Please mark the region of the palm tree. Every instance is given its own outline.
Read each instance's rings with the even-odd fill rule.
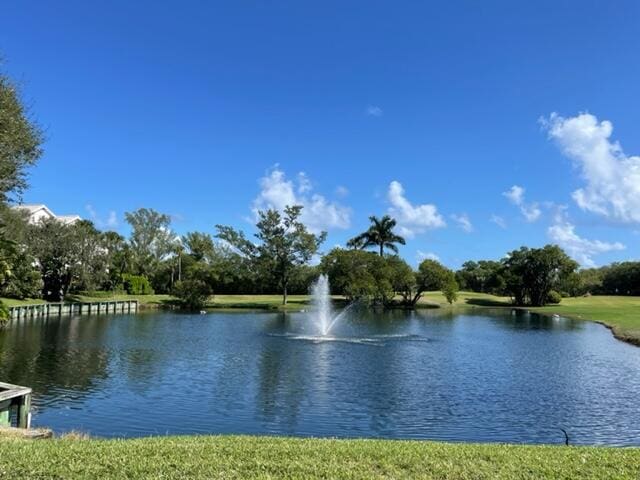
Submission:
[[[405,246],[405,239],[392,231],[396,224],[396,220],[385,214],[381,219],[375,216],[370,216],[369,218],[372,224],[368,230],[347,241],[347,247],[358,249],[364,249],[374,246],[378,246],[380,256],[383,256],[385,248],[389,249],[396,253],[398,252],[397,243]]]

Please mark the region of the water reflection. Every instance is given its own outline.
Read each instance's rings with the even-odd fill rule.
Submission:
[[[269,433],[298,435],[559,443],[563,438],[559,428],[566,428],[575,443],[640,444],[640,411],[634,406],[640,387],[640,349],[616,341],[603,326],[561,318],[545,317],[521,311],[471,309],[463,315],[446,310],[378,311],[358,308],[332,332],[333,341],[309,340],[310,313],[217,313],[206,315],[159,313],[135,316],[86,317],[18,321],[0,333],[0,379],[34,387],[36,409],[33,423],[64,430],[81,428],[95,435],[120,436],[177,433]]]

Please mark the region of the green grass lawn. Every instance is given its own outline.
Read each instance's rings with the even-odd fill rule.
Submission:
[[[549,446],[529,446],[486,444],[452,444],[415,441],[304,439],[273,437],[211,436],[190,436],[186,437],[157,437],[129,440],[0,440],[0,479],[47,478],[126,478],[130,479],[149,478],[177,479],[206,478],[237,479],[253,478],[326,479],[335,478],[358,479],[387,478],[458,479],[538,479],[542,478],[575,479],[638,479],[640,474],[640,449]]]
[[[528,309],[535,312],[562,315],[578,319],[602,322],[612,328],[615,335],[619,339],[640,345],[640,297],[606,296],[593,296],[589,297],[565,298],[560,304]],[[281,305],[282,296],[278,295],[216,295],[209,301],[208,308],[235,308],[293,310],[306,309],[311,301],[309,295],[291,295],[286,306]],[[457,302],[450,306],[440,292],[429,292],[422,299],[419,306],[436,306],[457,309],[465,308],[500,307],[513,308],[508,298],[470,292],[461,292]],[[85,302],[115,300],[137,299],[143,307],[160,307],[175,303],[175,298],[168,295],[141,295],[137,296],[119,295],[102,295],[98,296],[70,296],[66,300]],[[0,298],[8,306],[24,304],[42,303],[42,300],[16,300]]]
[[[22,305],[31,305],[35,304],[46,303],[43,299],[29,299],[19,300],[8,298],[0,298],[0,301],[4,303],[6,306],[10,307]]]
[[[215,295],[208,304],[209,307],[216,308],[246,308],[269,309],[275,309],[298,310],[308,308],[311,299],[309,295],[289,295],[287,305],[282,306],[282,295]]]
[[[561,304],[527,309],[533,312],[549,314],[557,314],[577,319],[596,321],[600,322],[612,328],[614,335],[621,340],[640,345],[640,297],[608,296],[592,296],[588,297],[563,298]],[[423,302],[437,304],[443,308],[480,307],[502,307],[513,308],[508,299],[491,295],[468,292],[462,292],[454,305],[449,306],[440,292],[430,292],[424,297]]]

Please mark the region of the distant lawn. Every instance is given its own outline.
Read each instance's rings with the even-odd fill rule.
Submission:
[[[208,304],[209,307],[216,308],[246,308],[269,309],[278,309],[297,310],[304,309],[310,305],[311,299],[310,295],[288,295],[288,302],[286,306],[282,305],[282,295],[215,295]]]
[[[533,312],[548,314],[556,314],[583,320],[598,321],[612,328],[614,335],[621,340],[640,345],[640,297],[612,296],[591,296],[587,297],[563,298],[561,304],[535,308],[523,307]],[[423,298],[422,302],[435,303],[444,308],[456,308],[473,306],[478,307],[504,307],[513,308],[508,298],[498,297],[490,295],[470,292],[461,292],[458,300],[453,306],[449,306],[440,292],[430,292]]]
[[[128,440],[0,440],[0,479],[53,478],[67,479],[84,478],[134,479],[149,478],[178,479],[188,478],[253,479],[287,478],[292,479],[386,479],[390,478],[445,479],[637,479],[640,472],[640,450],[633,448],[611,448],[485,444],[457,444],[414,441],[310,439],[272,437],[217,436],[191,436],[187,437],[156,437]]]
[[[46,303],[44,300],[40,299],[29,299],[19,300],[7,298],[0,298],[1,303],[2,302],[9,307],[23,305],[31,305],[35,304]]]
[[[93,296],[91,295],[69,295],[65,297],[65,302],[99,302],[112,301],[137,300],[141,306],[160,306],[172,304],[176,299],[170,295],[163,294],[153,295],[139,295],[113,294],[109,292],[101,292]]]
[[[577,319],[599,321],[611,327],[616,337],[628,342],[640,345],[640,297],[608,296],[592,296],[590,297],[564,298],[561,304],[535,308],[526,308],[534,312],[562,315]],[[290,295],[286,306],[281,305],[282,297],[278,295],[215,295],[209,301],[207,308],[290,310],[294,311],[308,308],[311,300],[309,295]],[[458,309],[463,308],[501,307],[514,308],[508,298],[472,292],[460,292],[458,301],[449,306],[441,292],[428,292],[421,300],[418,306],[429,306]],[[95,296],[72,295],[67,297],[66,301],[89,302],[137,299],[142,307],[160,307],[175,304],[177,299],[169,295],[141,295],[137,296],[115,295],[106,292]],[[0,298],[7,306],[38,303],[43,303],[43,300],[36,299],[28,300],[16,300]],[[343,297],[335,296],[334,300],[339,300]]]

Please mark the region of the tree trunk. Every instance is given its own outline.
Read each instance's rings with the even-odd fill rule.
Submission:
[[[286,305],[287,303],[287,286],[286,283],[283,287],[283,300],[282,305]]]
[[[383,257],[383,253],[384,245],[382,244],[380,244],[379,249],[379,253],[381,257]]]

